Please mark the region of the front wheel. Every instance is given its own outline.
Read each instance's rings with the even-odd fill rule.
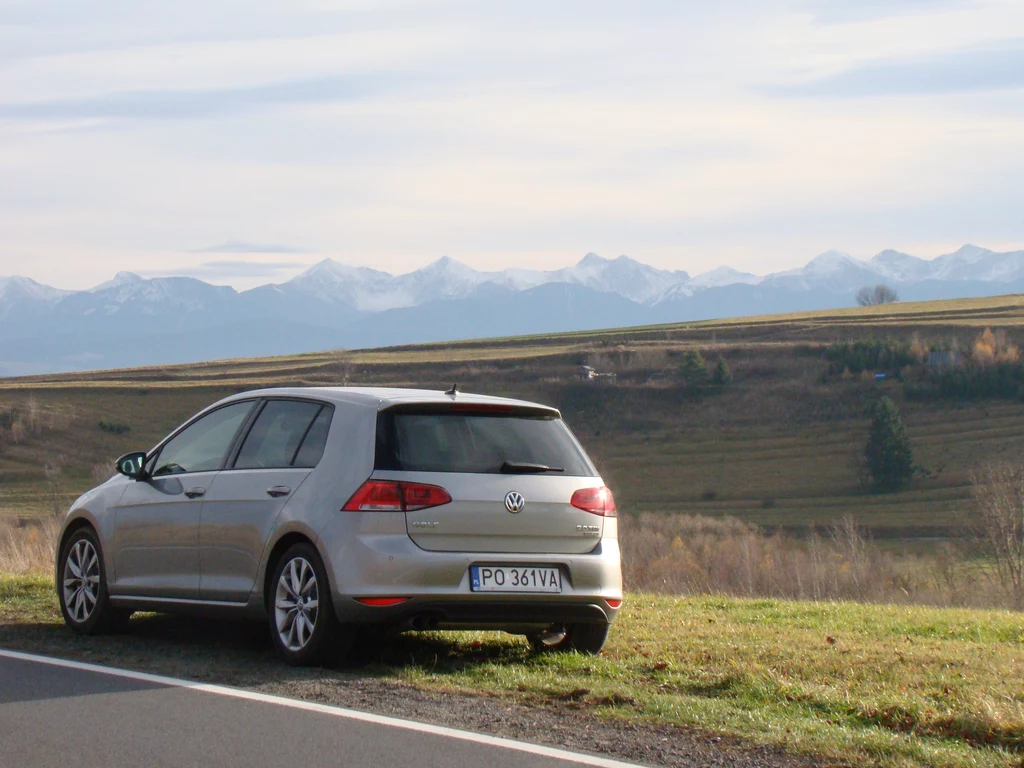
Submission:
[[[299,543],[288,549],[275,569],[271,585],[270,628],[275,648],[288,664],[299,666],[310,666],[323,663],[330,657],[341,658],[347,651],[352,639],[350,633],[344,633],[336,620],[326,571],[316,549],[309,543]]]
[[[58,570],[59,578],[57,589],[60,608],[65,622],[72,630],[84,634],[94,634],[123,630],[131,615],[130,611],[115,608],[110,604],[107,580],[99,540],[92,528],[84,527],[74,532],[62,547]]]
[[[526,635],[535,652],[558,652],[577,651],[581,653],[593,655],[599,654],[606,640],[610,624],[571,624],[567,625],[554,625],[545,632]]]

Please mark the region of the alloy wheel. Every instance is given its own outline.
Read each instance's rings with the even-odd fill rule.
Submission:
[[[315,569],[304,557],[295,557],[290,560],[282,571],[276,587],[275,604],[275,615],[276,625],[280,640],[284,647],[293,652],[302,650],[309,642],[314,632],[319,611],[319,590]]]
[[[98,602],[100,579],[100,564],[96,549],[88,539],[83,538],[78,540],[71,548],[65,560],[63,572],[63,596],[66,609],[72,620],[79,624],[83,624],[90,618]]]

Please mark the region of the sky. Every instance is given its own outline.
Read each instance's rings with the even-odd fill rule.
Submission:
[[[888,247],[930,258],[970,242],[1000,251],[1024,247],[1024,6],[1023,0],[676,0],[586,1],[246,0],[0,0],[0,275],[19,274],[62,288],[88,288],[124,269],[146,275],[190,275],[240,288],[287,279],[323,257],[400,274],[446,255],[484,270],[566,267],[589,251],[697,274],[724,264],[760,274],[799,266],[831,247],[865,258]]]

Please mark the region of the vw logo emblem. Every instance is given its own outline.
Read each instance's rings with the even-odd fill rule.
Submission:
[[[520,512],[525,507],[525,499],[519,492],[511,491],[504,497],[504,503],[507,510],[511,513],[515,514]]]

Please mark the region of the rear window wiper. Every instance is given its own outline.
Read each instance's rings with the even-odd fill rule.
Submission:
[[[521,474],[551,472],[565,472],[564,468],[560,467],[554,467],[542,464],[521,462],[504,461],[500,468],[500,472],[504,474]]]

